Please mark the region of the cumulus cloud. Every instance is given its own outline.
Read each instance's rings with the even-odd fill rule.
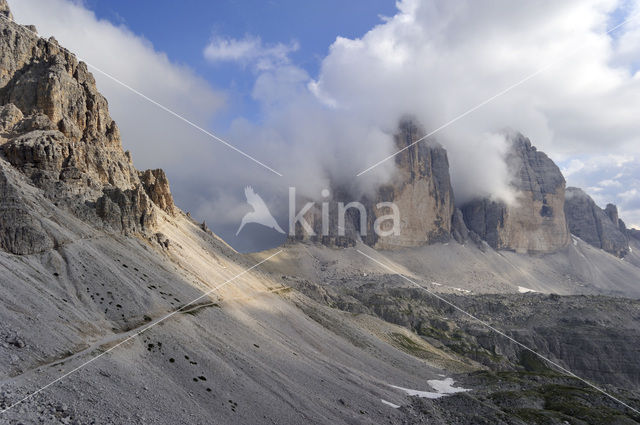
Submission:
[[[391,137],[401,116],[416,116],[429,133],[515,84],[513,88],[432,136],[448,149],[455,192],[459,203],[481,195],[511,200],[510,176],[503,160],[506,147],[504,134],[519,130],[576,177],[588,160],[608,156],[619,168],[640,154],[638,110],[640,106],[640,75],[634,62],[635,38],[640,30],[640,18],[610,32],[621,20],[640,12],[639,1],[585,0],[520,2],[479,0],[431,1],[404,0],[397,2],[398,12],[357,39],[338,37],[322,62],[319,74],[309,79],[305,87],[302,72],[296,79],[276,78],[280,69],[271,70],[268,78],[258,77],[260,100],[265,107],[264,120],[253,132],[258,140],[265,134],[279,146],[278,155],[289,175],[307,184],[312,193],[330,177],[356,186],[369,187],[393,175],[393,160],[356,179],[355,175],[395,150]],[[599,187],[611,201],[618,201],[614,173],[585,180],[583,187]],[[286,92],[286,102],[272,102]],[[620,185],[639,183],[632,178]]]
[[[259,71],[271,69],[289,62],[289,54],[299,49],[299,45],[295,40],[287,44],[280,43],[272,44],[264,44],[259,36],[246,35],[243,39],[228,38],[222,37],[214,37],[204,49],[204,57],[212,63],[223,62],[238,62],[244,64],[253,64]]]

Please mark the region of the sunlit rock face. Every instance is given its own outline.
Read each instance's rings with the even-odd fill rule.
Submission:
[[[22,205],[19,186],[26,184],[38,190],[58,207],[105,229],[126,233],[151,232],[156,222],[158,207],[171,213],[173,205],[166,177],[160,170],[138,174],[128,153],[123,151],[117,125],[110,116],[106,99],[98,92],[94,79],[84,63],[59,45],[55,39],[45,40],[37,37],[31,29],[0,18],[0,165],[0,224],[0,246],[7,251],[19,254],[41,252],[56,245],[60,239],[53,224],[46,222],[41,213],[30,210]],[[10,16],[6,1],[0,1],[0,13]]]
[[[570,243],[570,235],[564,213],[565,191],[565,180],[559,168],[546,154],[537,150],[527,138],[519,134],[512,137],[510,149],[506,159],[513,178],[512,185],[516,194],[516,201],[510,204],[488,199],[479,199],[468,203],[461,208],[468,228],[477,234],[495,249],[515,251],[521,253],[546,253],[558,251]]]

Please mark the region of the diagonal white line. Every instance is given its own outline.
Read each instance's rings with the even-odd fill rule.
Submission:
[[[569,54],[547,64],[531,74],[507,87],[496,94],[485,100],[468,110],[462,113],[414,142],[381,160],[357,174],[356,178],[364,174],[383,163],[431,136],[450,126],[468,115],[485,106],[500,97],[539,75],[560,62],[568,59],[586,47],[585,43]],[[640,16],[640,13],[634,15],[608,30],[605,35],[613,32]]]
[[[264,263],[282,252],[282,250],[280,250],[249,268],[229,279],[223,283],[204,293],[200,296],[187,304],[145,327],[141,330],[131,335],[122,341],[105,351],[87,361],[44,386],[4,409],[0,411],[0,415],[4,413],[16,406],[26,401],[72,374],[78,371],[110,352],[129,341],[135,338],[153,327],[166,320],[190,306],[201,299],[222,288],[238,278]]]
[[[281,177],[284,175],[270,167],[221,138],[199,126],[183,116],[156,101],[130,86],[123,82],[117,78],[87,61],[82,61],[89,67],[108,78],[154,105],[175,117],[204,134],[230,148],[243,156],[256,163],[273,173]],[[16,23],[4,15],[0,14],[0,18],[16,25],[24,31],[48,43],[44,37],[40,37],[37,33],[21,25]],[[76,54],[61,46],[57,46],[62,50],[74,56]]]
[[[638,414],[640,414],[640,411],[630,406],[624,402],[588,381],[574,374],[574,373],[516,340],[488,323],[459,307],[436,293],[433,292],[385,264],[366,254],[357,248],[357,252],[386,269],[411,283],[418,288],[423,290],[453,308],[514,343],[537,356],[548,363],[572,377],[581,381],[594,389]]]

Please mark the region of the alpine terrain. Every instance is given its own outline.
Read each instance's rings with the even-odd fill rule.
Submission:
[[[412,144],[426,133],[412,117],[400,120],[394,141],[403,152],[395,158],[396,176],[373,195],[358,195],[369,213],[364,221],[356,209],[349,210],[341,236],[334,227],[323,237],[320,209],[305,214],[314,235],[300,225],[283,246],[266,252],[240,254],[174,203],[168,178],[162,170],[136,170],[132,156],[122,148],[120,133],[88,67],[54,39],[39,39],[36,28],[15,23],[5,0],[0,0],[0,379],[0,424],[640,424],[640,243],[638,232],[627,228],[613,204],[601,209],[582,189],[568,188],[560,169],[523,134],[508,134],[511,145],[507,158],[518,199],[512,204],[481,198],[460,204],[454,198],[446,149],[432,141]],[[395,202],[401,213],[401,232],[380,236],[374,231],[375,219],[389,212],[373,208],[379,202]],[[337,223],[337,203],[351,199],[350,188],[336,183],[329,204],[330,222]]]

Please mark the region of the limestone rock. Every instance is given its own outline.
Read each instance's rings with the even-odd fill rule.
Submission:
[[[169,214],[173,215],[175,212],[175,207],[171,193],[168,179],[162,169],[156,169],[154,170],[148,170],[139,173],[140,179],[147,194],[156,205]]]
[[[604,211],[609,218],[614,224],[619,226],[620,224],[620,220],[618,210],[616,205],[610,203],[608,204],[607,204]]]
[[[94,79],[84,63],[78,61],[74,55],[60,47],[55,39],[40,39],[29,30],[15,23],[0,18],[0,155],[13,167],[25,176],[29,184],[41,190],[43,195],[56,205],[97,226],[127,234],[152,231],[157,217],[155,206],[173,214],[174,207],[167,178],[162,170],[154,170],[139,174],[134,167],[129,154],[123,151],[118,127],[109,114],[107,101],[97,90]],[[14,195],[9,193],[5,183],[3,190],[8,194],[0,200],[1,221],[0,236],[4,250],[20,254],[38,252],[54,246],[52,241],[41,228],[37,219],[23,214]],[[0,13],[9,14],[6,2],[0,0]]]
[[[0,0],[0,15],[1,15],[10,19],[11,20],[13,20],[13,16],[8,5],[6,0]]]
[[[8,172],[4,161],[0,166],[0,249],[14,254],[23,255],[42,252],[54,248],[54,242],[31,207],[24,200]]]
[[[487,199],[480,199],[467,203],[462,209],[467,226],[495,249],[516,251],[522,253],[546,253],[556,251],[568,245],[571,240],[564,213],[565,180],[556,164],[543,153],[537,150],[527,138],[519,134],[512,137],[512,145],[506,160],[514,178],[512,185],[518,194],[517,201],[512,205]]]
[[[610,203],[605,210],[600,209],[590,196],[580,189],[576,188],[568,188],[566,196],[565,211],[571,233],[577,236],[594,247],[599,248],[619,257],[625,257],[629,252],[629,241],[627,233],[622,230],[617,208]]]
[[[463,214],[457,207],[452,217],[452,221],[451,226],[452,226],[451,233],[453,238],[459,243],[465,243],[469,238],[469,231],[465,222]]]
[[[426,141],[421,141],[398,154],[395,158],[398,175],[392,184],[381,187],[373,205],[382,202],[392,202],[398,206],[401,218],[400,234],[383,237],[378,237],[375,232],[369,232],[365,242],[379,249],[388,249],[419,246],[439,242],[448,242],[451,232],[451,218],[455,210],[453,193],[450,180],[448,156],[446,150],[438,144]],[[423,137],[425,132],[419,125],[406,118],[400,123],[399,131],[394,138],[397,149],[405,148]],[[389,211],[373,209],[370,215],[372,220],[389,213]]]
[[[349,189],[341,186],[333,186],[331,199],[326,202],[327,217],[324,221],[321,207],[317,206],[309,211],[305,217],[316,235],[309,236],[298,222],[295,231],[297,240],[310,240],[331,246],[342,247],[353,246],[359,240],[378,249],[391,249],[419,246],[437,242],[447,242],[451,237],[451,218],[454,212],[454,198],[451,186],[447,153],[443,147],[434,143],[420,142],[408,148],[395,157],[397,173],[393,181],[379,188],[374,195],[358,197],[353,195]],[[410,119],[405,119],[400,122],[399,129],[394,138],[396,147],[402,149],[412,144],[424,135],[424,130]],[[382,220],[393,212],[389,207],[378,207],[379,203],[392,202],[397,206],[400,216],[399,234],[381,235],[375,231],[375,222],[380,219],[381,230],[385,232],[392,230],[393,220]],[[339,202],[346,206],[353,201],[358,201],[363,207],[364,214],[354,207],[346,210],[344,224],[340,223]],[[323,222],[327,223],[323,229]],[[344,231],[340,232],[342,226]]]
[[[156,217],[150,200],[141,186],[135,188],[123,190],[119,188],[105,188],[103,196],[99,198],[96,204],[97,214],[115,230],[128,233],[142,232],[152,228],[155,222]]]
[[[5,105],[0,106],[0,133],[6,133],[12,130],[15,125],[23,118],[22,112],[13,104],[10,103]]]

